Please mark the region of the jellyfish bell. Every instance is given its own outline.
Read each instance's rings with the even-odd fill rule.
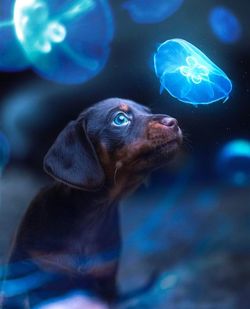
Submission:
[[[60,1],[36,0],[16,0],[14,8],[14,22],[16,35],[22,47],[27,58],[31,63],[33,68],[40,75],[48,79],[59,82],[69,84],[81,83],[87,81],[101,71],[107,61],[110,49],[109,45],[113,37],[113,20],[110,8],[106,0],[77,0],[73,1],[65,0]]]
[[[222,180],[232,185],[239,187],[246,186],[250,186],[250,140],[239,139],[235,140],[229,142],[222,147],[218,154],[217,161],[217,170]]]
[[[242,27],[238,19],[231,10],[223,6],[215,6],[211,11],[209,15],[209,20],[210,26],[214,34],[217,38],[219,40],[223,43],[228,44],[232,44],[238,41],[241,37],[242,31]]]
[[[161,83],[161,89],[165,89],[174,97],[183,102],[196,105],[201,104],[209,104],[221,100],[225,101],[227,100],[232,89],[232,84],[226,74],[202,52],[192,44],[182,39],[172,39],[166,41],[159,46],[154,56],[154,64],[155,72]]]

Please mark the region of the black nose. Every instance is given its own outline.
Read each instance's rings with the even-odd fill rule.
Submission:
[[[161,114],[155,114],[157,115],[153,115],[153,120],[157,121],[163,125],[172,129],[178,129],[178,123],[176,119],[167,115]]]
[[[171,117],[163,117],[165,118],[161,118],[159,122],[164,125],[171,128],[176,128],[178,125],[178,123],[176,119]]]

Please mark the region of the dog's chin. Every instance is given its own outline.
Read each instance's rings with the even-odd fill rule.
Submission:
[[[165,144],[163,144],[152,151],[152,152],[148,159],[152,163],[152,167],[155,168],[159,167],[162,165],[166,164],[175,157],[180,147],[180,144],[176,139]]]
[[[180,148],[181,142],[181,141],[177,139],[167,142],[163,143],[151,149],[146,153],[138,160],[137,159],[136,168],[138,170],[150,171],[161,167],[165,165],[175,157],[178,152]]]

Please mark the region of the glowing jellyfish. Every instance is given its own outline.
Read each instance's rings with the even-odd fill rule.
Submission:
[[[129,0],[122,5],[129,13],[131,17],[135,22],[140,23],[156,23],[161,22],[173,14],[179,9],[182,4],[184,0],[133,0]]]
[[[230,183],[236,186],[241,186],[250,185],[250,141],[241,139],[239,140],[235,140],[228,143],[222,148],[218,155],[217,162],[217,168],[221,176],[225,181]]]
[[[8,140],[4,134],[0,132],[0,172],[4,169],[7,164],[9,160],[10,154],[10,148]]]
[[[185,40],[179,39],[172,39],[161,44],[154,56],[154,64],[156,75],[160,80],[161,86],[161,90],[165,89],[174,97],[183,102],[196,105],[201,104],[208,104],[220,100],[227,100],[232,89],[232,83],[223,71],[218,67],[203,53],[197,48]]]
[[[226,43],[234,43],[238,41],[240,39],[242,30],[241,25],[239,21],[232,11],[222,6],[217,6],[211,10],[209,17],[209,22],[212,30],[215,35],[221,42]]]
[[[113,37],[113,21],[110,8],[106,0],[77,0],[73,1],[65,0],[16,0],[14,7],[14,13],[13,20],[16,36],[26,57],[29,61],[35,71],[45,78],[67,84],[85,82],[101,71],[105,64],[109,55],[110,43]]]

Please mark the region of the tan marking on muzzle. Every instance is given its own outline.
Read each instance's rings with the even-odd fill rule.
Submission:
[[[141,139],[134,142],[129,145],[127,145],[120,149],[117,153],[117,158],[119,162],[120,160],[123,164],[128,163],[137,157],[142,154],[149,149],[151,145],[150,141],[148,141],[145,139]]]
[[[176,134],[172,129],[161,124],[157,122],[153,121],[151,122],[149,122],[147,132],[147,137],[149,141],[156,140],[167,141],[172,139],[175,138]]]

